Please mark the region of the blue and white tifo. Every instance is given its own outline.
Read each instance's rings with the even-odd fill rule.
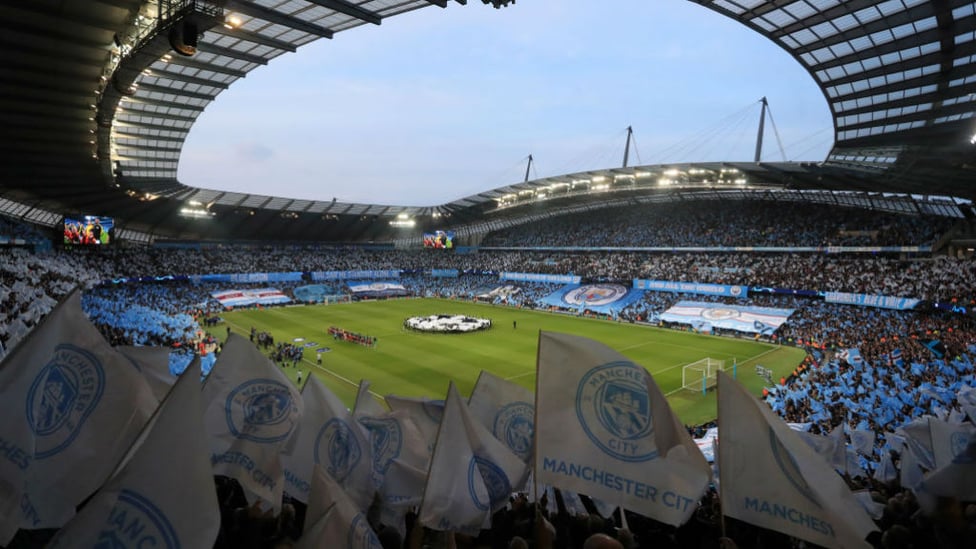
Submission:
[[[644,292],[635,290],[621,284],[609,283],[599,283],[582,285],[574,284],[565,286],[542,299],[542,303],[551,306],[590,311],[605,314],[611,314],[618,313],[627,306],[639,300]]]
[[[401,283],[393,281],[379,281],[375,282],[363,281],[348,282],[348,289],[355,295],[361,297],[386,297],[407,295],[409,293]]]
[[[728,329],[743,332],[766,334],[771,334],[781,325],[787,321],[795,309],[789,309],[762,307],[748,307],[722,304],[687,301],[680,301],[659,316],[661,321],[690,325],[699,330],[709,332],[714,328]]]
[[[260,288],[256,289],[234,289],[216,292],[210,294],[225,307],[233,307],[255,305],[277,304],[290,302],[292,300],[279,290],[275,288]]]

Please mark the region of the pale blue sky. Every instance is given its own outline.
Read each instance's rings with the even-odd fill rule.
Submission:
[[[789,160],[823,160],[832,142],[832,125],[825,99],[810,76],[784,50],[747,28],[687,0],[524,0],[498,11],[473,0],[468,5],[426,8],[337,34],[333,40],[320,40],[280,57],[232,85],[199,118],[184,145],[179,173],[180,182],[201,187],[301,198],[402,205],[436,205],[522,180],[527,155],[534,154],[536,177],[621,165],[626,126],[633,125],[641,163],[752,159],[759,113],[758,98],[767,96]],[[764,160],[782,160],[774,136],[767,132]]]

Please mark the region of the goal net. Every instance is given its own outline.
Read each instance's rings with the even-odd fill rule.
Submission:
[[[682,383],[684,389],[704,393],[709,389],[715,387],[717,383],[717,371],[725,369],[725,361],[709,358],[705,358],[683,366],[682,372]]]

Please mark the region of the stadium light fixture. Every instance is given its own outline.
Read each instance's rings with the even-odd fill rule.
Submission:
[[[606,177],[602,176],[593,176],[592,181],[596,183],[601,183],[605,181],[606,181]]]
[[[205,209],[201,208],[191,208],[185,207],[180,210],[180,214],[185,217],[196,218],[208,218],[212,217],[216,215],[215,213]]]
[[[970,144],[976,145],[976,133],[974,133],[972,137],[970,139]]]
[[[389,225],[394,227],[403,228],[413,228],[416,224],[415,220],[411,219],[397,219],[389,221]]]
[[[238,28],[242,24],[242,20],[238,15],[234,14],[228,14],[224,21],[223,26],[228,29],[233,29]]]

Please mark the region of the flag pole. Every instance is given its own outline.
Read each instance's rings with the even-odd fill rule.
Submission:
[[[542,330],[538,330],[537,345],[536,370],[535,397],[533,424],[533,452],[532,450],[533,461],[531,469],[533,481],[533,490],[535,498],[535,503],[538,505],[540,499],[538,488],[537,473],[535,465],[537,464],[538,456],[538,450],[537,445],[538,437],[535,431],[538,425],[539,403],[539,371],[540,359],[541,337]]]
[[[417,519],[413,528],[419,528],[423,529],[424,525],[420,521],[426,498],[429,479],[429,470],[428,473],[428,478],[425,482],[420,504],[417,508]],[[439,441],[443,420],[442,420],[438,426],[437,434],[435,437],[435,443],[430,459],[433,463],[434,455],[439,449]],[[450,395],[450,391],[453,384],[453,380],[449,380],[448,395]],[[445,412],[447,401],[445,398]],[[414,546],[410,545],[411,549]]]
[[[721,496],[716,489],[716,495],[718,498],[720,517],[720,532],[721,538],[726,538],[726,527],[724,511],[724,506],[722,502]],[[718,467],[719,474],[721,474],[721,465],[720,456],[721,450],[720,445],[720,441],[717,437],[713,440],[714,456],[714,460]],[[721,391],[720,387],[718,384],[716,388],[717,393]]]

